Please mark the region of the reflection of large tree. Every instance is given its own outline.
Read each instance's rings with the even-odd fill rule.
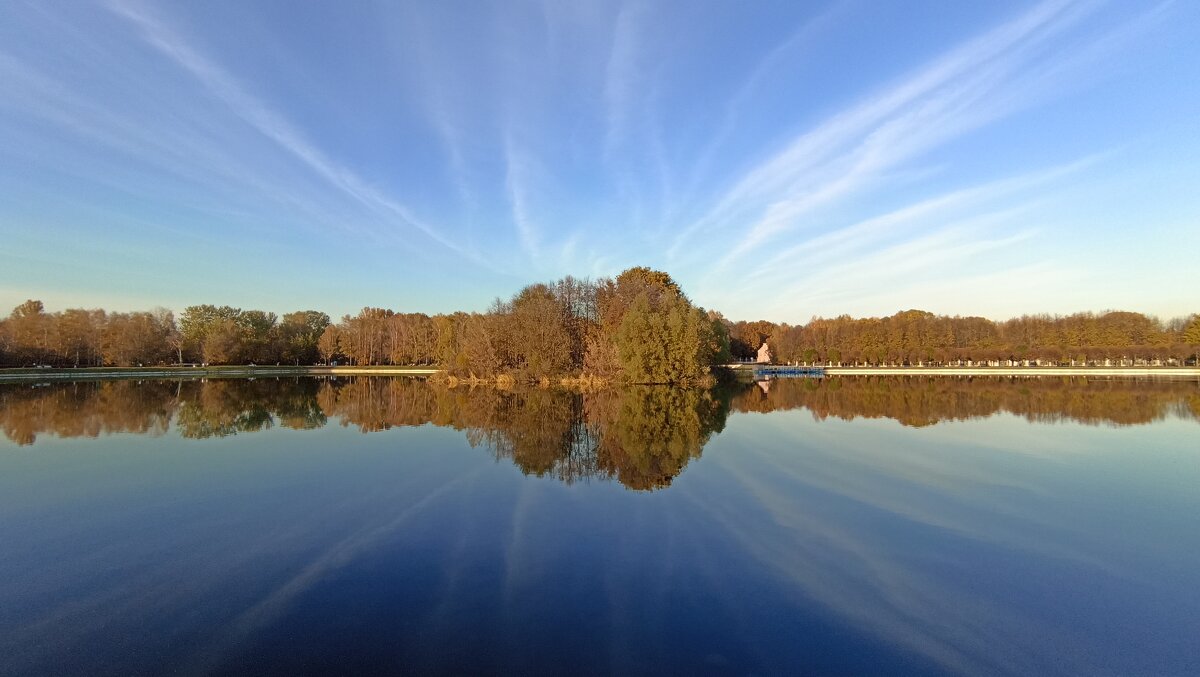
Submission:
[[[702,449],[712,434],[723,429],[729,403],[714,397],[709,390],[662,387],[638,387],[628,389],[604,391],[588,398],[587,409],[589,423],[596,433],[596,455],[599,470],[630,488],[647,490],[668,486],[692,458],[699,458]]]
[[[327,417],[319,404],[316,394],[320,385],[314,379],[299,377],[279,381],[280,386],[273,386],[268,383],[262,387],[276,388],[277,392],[269,397],[273,414],[281,425],[287,428],[301,430],[320,428],[327,423]]]
[[[232,381],[209,381],[204,383],[188,383],[186,388],[182,390],[176,420],[176,424],[182,437],[197,439],[228,436],[241,432],[252,432],[270,428],[272,421],[264,401],[253,397],[258,388],[253,388],[241,383]]]
[[[324,426],[326,418],[317,401],[318,381],[306,378],[264,379],[190,381],[179,384],[176,424],[182,437],[200,439],[268,429],[277,422],[285,427],[296,429],[309,429]]]
[[[629,488],[652,489],[669,485],[691,459],[696,458],[713,432],[722,429],[729,404],[706,390],[653,387],[616,389],[584,394],[560,389],[533,389],[514,391],[491,388],[432,388],[416,380],[362,378],[339,382],[326,382],[318,396],[326,413],[366,432],[386,429],[393,426],[432,423],[464,430],[472,445],[485,445],[499,458],[508,459],[526,474],[554,477],[567,483],[594,478],[615,478]]]
[[[473,433],[490,447],[498,458],[508,458],[526,474],[555,477],[569,483],[594,476],[595,468],[592,437],[582,421],[581,396],[575,393],[559,390],[541,389],[518,393],[489,390],[476,390],[470,399],[487,402],[488,417],[470,422]]]

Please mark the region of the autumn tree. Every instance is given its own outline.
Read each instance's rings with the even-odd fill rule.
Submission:
[[[734,323],[730,337],[731,351],[734,357],[746,359],[755,357],[759,348],[778,330],[777,325],[764,319],[752,322],[740,322]]]
[[[387,325],[389,352],[387,357],[392,364],[405,365],[428,365],[434,362],[437,337],[437,331],[433,321],[430,317],[421,313],[397,313],[388,319]]]
[[[172,356],[177,363],[182,363],[182,352],[184,341],[175,318],[173,311],[160,306],[153,309],[150,313],[156,325],[161,328],[161,339],[165,345],[166,354],[163,359],[168,361]]]
[[[341,331],[336,325],[330,324],[325,327],[319,338],[317,344],[318,353],[321,359],[328,364],[341,355]]]
[[[8,322],[7,318],[0,318],[0,365],[12,364],[15,360],[11,353],[13,349],[12,342],[8,328]]]
[[[508,334],[513,368],[532,377],[563,374],[573,369],[572,356],[580,352],[574,342],[582,337],[574,336],[570,326],[569,306],[559,301],[549,286],[538,284],[525,287],[514,297],[499,326]]]
[[[458,339],[458,352],[452,364],[455,371],[472,376],[485,377],[496,375],[505,367],[497,350],[493,338],[496,333],[494,329],[498,319],[495,315],[473,314],[458,317],[456,332]]]
[[[51,354],[51,320],[44,311],[44,307],[41,301],[32,299],[24,302],[13,310],[6,324],[7,331],[10,337],[11,350],[18,361],[24,363],[28,362],[43,363],[48,361]]]
[[[101,340],[107,321],[103,311],[90,311],[82,309],[68,309],[59,314],[54,329],[54,351],[68,363],[74,366],[99,364],[101,359]]]
[[[212,364],[236,364],[244,362],[246,357],[244,350],[244,328],[234,319],[228,319],[222,318],[215,321],[207,328],[202,345],[202,354],[205,362]]]
[[[1193,316],[1181,333],[1181,342],[1190,347],[1191,353],[1188,357],[1200,363],[1200,330],[1200,313]]]
[[[172,351],[167,339],[174,325],[167,325],[165,317],[149,312],[135,312],[131,313],[108,313],[102,348],[103,359],[106,364],[118,366],[138,366],[161,363],[169,359]]]

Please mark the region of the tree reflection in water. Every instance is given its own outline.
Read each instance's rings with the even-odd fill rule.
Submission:
[[[1004,412],[1038,423],[1074,422],[1092,425],[1135,425],[1152,423],[1173,415],[1200,421],[1200,381],[1162,378],[1018,377],[865,376],[818,379],[789,379],[772,382],[770,389],[744,388],[732,404],[735,412],[768,412],[806,408],[817,419],[891,418],[907,426],[927,426],[942,422],[990,417]]]
[[[668,486],[724,426],[729,412],[767,412],[806,409],[817,419],[890,418],[910,427],[1007,413],[1043,423],[1070,421],[1088,424],[1129,425],[1150,423],[1171,416],[1200,421],[1200,385],[1196,381],[1156,379],[876,377],[780,380],[765,389],[747,383],[726,385],[711,390],[662,387],[638,387],[587,392],[559,389],[444,388],[410,378],[372,377],[329,379],[303,378],[150,381],[123,380],[0,386],[0,428],[11,442],[29,446],[43,433],[65,438],[117,433],[163,435],[173,426],[183,438],[200,439],[260,431],[276,425],[299,430],[323,427],[330,420],[367,432],[430,424],[462,430],[473,446],[484,446],[530,475],[552,477],[567,483],[613,478],[629,489],[651,490]]]
[[[724,427],[729,408],[728,398],[713,396],[725,391],[661,387],[640,387],[630,389],[605,391],[588,397],[587,421],[595,432],[597,466],[604,475],[615,478],[630,489],[649,490],[667,486],[693,458],[697,458],[713,433],[719,433]]]
[[[342,425],[355,425],[365,432],[387,429],[392,426],[431,424],[464,430],[471,444],[486,446],[499,458],[510,460],[526,474],[553,477],[567,483],[598,478],[615,478],[628,488],[649,490],[669,485],[690,460],[697,457],[712,434],[722,429],[730,403],[708,390],[664,387],[640,387],[585,393],[563,389],[508,390],[491,388],[435,388],[416,380],[364,378],[347,383],[324,383],[320,395],[323,411],[340,419]]]

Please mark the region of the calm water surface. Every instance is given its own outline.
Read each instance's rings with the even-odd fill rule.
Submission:
[[[746,384],[708,391],[647,388],[595,393],[446,389],[407,379],[374,377],[339,381],[315,379],[110,382],[0,385],[0,674],[424,673],[939,674],[1200,674],[1200,383],[1164,380],[843,378]]]

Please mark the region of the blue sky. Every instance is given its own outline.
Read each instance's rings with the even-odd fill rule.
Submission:
[[[0,2],[0,313],[33,296],[53,310],[82,306],[124,310],[211,302],[280,312],[313,307],[337,316],[370,304],[406,311],[480,310],[526,283],[563,277],[612,275],[634,264],[670,271],[695,301],[734,318],[803,322],[815,315],[885,315],[906,308],[1003,318],[1028,312],[1128,309],[1169,317],[1200,311],[1200,3],[1190,2],[656,2],[238,2],[160,3],[116,0],[97,3]]]

